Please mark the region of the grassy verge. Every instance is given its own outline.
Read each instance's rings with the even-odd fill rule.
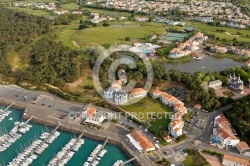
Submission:
[[[250,57],[240,56],[242,55],[237,55],[229,53],[220,54],[216,53],[212,53],[211,55],[215,57],[222,58],[228,58],[240,61],[243,60],[249,60],[250,58]]]

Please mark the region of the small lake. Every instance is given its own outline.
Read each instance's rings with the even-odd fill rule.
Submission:
[[[205,56],[204,58],[199,60],[194,59],[190,61],[186,62],[176,63],[166,63],[166,69],[168,70],[172,69],[176,70],[180,70],[182,72],[188,72],[193,73],[199,71],[203,71],[207,73],[207,72],[211,71],[215,71],[219,72],[228,68],[244,66],[244,62],[235,61],[231,59],[227,58],[216,58],[212,56]]]

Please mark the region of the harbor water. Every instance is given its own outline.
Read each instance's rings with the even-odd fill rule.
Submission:
[[[8,163],[12,161],[17,155],[20,152],[30,145],[34,140],[34,139],[39,138],[42,133],[46,131],[50,131],[54,128],[47,127],[36,123],[29,122],[33,127],[14,143],[6,150],[0,153],[0,166],[4,165],[8,165]],[[72,137],[79,137],[71,133],[65,132],[59,130],[60,136],[54,140],[44,152],[38,155],[37,159],[35,159],[31,165],[34,166],[39,166],[48,165],[49,161],[55,156],[57,152],[61,151],[62,147],[66,145]],[[78,151],[74,155],[69,161],[66,165],[69,166],[78,166],[82,165],[86,161],[90,154],[95,148],[98,144],[102,144],[105,142],[98,141],[90,138],[82,137],[84,139],[84,143]],[[106,144],[105,148],[107,152],[101,159],[98,166],[112,166],[117,160],[121,160],[125,161],[129,159],[118,147],[114,145]],[[9,109],[11,112],[8,117],[5,118],[0,124],[0,136],[4,133],[8,133],[14,126],[14,122],[18,121],[20,122],[22,121],[21,117],[22,111],[15,109]],[[0,105],[0,109],[4,109],[4,107]],[[131,164],[125,164],[131,166],[134,164],[130,163]]]

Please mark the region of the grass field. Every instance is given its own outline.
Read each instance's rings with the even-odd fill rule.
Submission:
[[[221,39],[231,40],[236,37],[227,35],[225,32],[217,32],[216,29],[222,29],[231,34],[234,35],[238,32],[242,33],[243,34],[238,36],[240,37],[235,38],[239,41],[242,41],[249,42],[249,38],[245,36],[248,35],[249,35],[249,30],[243,30],[234,28],[226,27],[222,27],[210,26],[207,24],[202,23],[198,22],[196,22],[184,21],[186,22],[186,26],[190,26],[198,29],[203,32],[207,32],[209,34],[213,34]]]
[[[15,7],[9,7],[7,8],[19,11],[23,11],[27,13],[39,16],[51,16],[51,14],[53,13],[42,10],[36,10],[29,8]]]
[[[168,126],[170,122],[170,119],[164,118],[160,118],[162,119],[156,119],[153,123],[151,127],[149,129],[153,134],[154,132],[154,136],[155,136],[162,142],[163,142],[162,135],[165,130],[167,133],[168,129]]]
[[[74,35],[72,40],[76,41],[81,47],[100,45],[107,47],[111,44],[115,42],[119,43],[124,42],[125,37],[130,37],[132,42],[134,41],[143,40],[143,39],[155,34],[161,34],[165,32],[164,28],[162,24],[154,23],[145,23],[145,25],[142,25],[142,23],[133,22],[129,23],[129,21],[127,24],[121,27],[115,27],[111,25],[110,27],[105,27],[101,26],[97,27],[84,29],[76,32]],[[118,22],[117,25],[121,25]]]
[[[59,9],[68,10],[79,9],[79,6],[75,3],[67,3],[65,4],[61,4],[60,6],[61,8]]]
[[[150,97],[146,97],[136,103],[131,105],[121,106],[121,108],[129,112],[132,112],[138,115],[138,119],[139,118],[143,120],[149,120],[151,117],[151,112],[152,114],[159,113],[163,113],[161,114],[163,117],[164,113],[172,112],[172,109],[169,107],[163,104],[159,101],[151,98]]]

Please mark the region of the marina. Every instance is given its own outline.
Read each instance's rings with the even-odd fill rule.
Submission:
[[[23,133],[17,132],[19,134],[24,134],[16,141],[4,151],[0,153],[0,165],[14,165],[13,161],[17,161],[20,163],[27,164],[32,166],[43,165],[49,165],[49,163],[56,155],[56,154],[62,150],[62,147],[66,147],[70,140],[77,140],[75,134],[63,131],[57,131],[61,124],[57,124],[57,125],[54,129],[50,127],[31,122],[28,124],[32,126],[27,132]],[[104,144],[104,142],[96,140],[82,136],[78,136],[78,139],[84,137],[84,144],[81,144],[81,146],[70,146],[71,157],[65,165],[82,165],[93,151],[98,144]],[[96,160],[98,160],[100,165],[105,165],[110,166],[118,160],[122,160],[125,161],[129,159],[118,147],[110,144],[106,144],[104,148],[108,151],[102,156],[104,157],[97,156]],[[4,119],[1,123],[0,136],[6,132],[2,129],[4,128],[11,131],[13,128],[13,121],[15,126],[19,126],[21,124],[25,124],[24,120],[21,118],[23,112],[16,109],[10,108],[11,112],[8,116],[14,119],[10,122],[8,119]],[[57,137],[51,143],[45,142],[53,137]],[[22,158],[31,158],[28,160],[22,160]],[[129,166],[134,165],[131,163],[127,165]]]

